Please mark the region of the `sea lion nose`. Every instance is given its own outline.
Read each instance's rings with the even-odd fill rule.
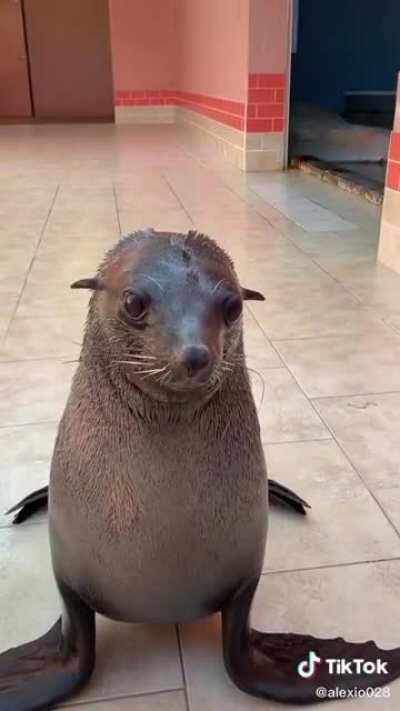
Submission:
[[[208,366],[210,361],[210,353],[208,348],[203,345],[192,345],[185,348],[182,355],[182,363],[190,376],[196,375],[199,372]]]

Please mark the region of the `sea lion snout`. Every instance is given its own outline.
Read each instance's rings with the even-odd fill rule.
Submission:
[[[182,365],[190,377],[194,376],[203,371],[209,366],[211,358],[210,356],[210,352],[207,346],[203,345],[190,345],[183,350],[182,357]]]

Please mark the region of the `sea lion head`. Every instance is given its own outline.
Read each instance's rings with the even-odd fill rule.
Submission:
[[[196,398],[216,390],[243,357],[241,338],[243,300],[248,299],[264,300],[262,294],[240,287],[231,259],[211,238],[193,231],[186,234],[159,232],[148,230],[134,233],[122,239],[106,256],[95,277],[81,280],[72,284],[72,288],[88,288],[94,291],[89,312],[89,323],[94,320],[106,341],[111,364],[121,368],[128,381],[156,399],[180,401]]]

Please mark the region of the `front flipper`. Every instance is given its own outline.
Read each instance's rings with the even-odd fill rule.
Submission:
[[[30,494],[16,504],[5,513],[9,514],[17,512],[13,520],[13,524],[19,524],[29,518],[38,511],[47,507],[48,501],[48,486],[45,486],[40,489]],[[268,490],[269,500],[271,504],[279,504],[293,509],[302,515],[306,515],[306,508],[310,508],[309,504],[294,492],[290,489],[279,483],[274,480],[269,480],[268,485]]]
[[[64,605],[63,615],[45,635],[33,641],[12,649],[0,655],[0,711],[33,711],[48,708],[80,688],[89,677],[94,667],[95,653],[95,632],[94,613],[77,596],[64,586],[59,586]]]
[[[279,483],[274,480],[269,479],[268,484],[268,489],[269,501],[273,504],[277,503],[282,504],[290,508],[292,508],[299,513],[306,516],[306,508],[310,508],[309,504],[294,492],[290,489]]]
[[[233,682],[243,691],[252,695],[292,704],[309,704],[337,698],[352,698],[357,690],[385,686],[400,675],[400,648],[389,650],[380,650],[373,641],[362,643],[350,643],[341,638],[321,639],[306,635],[288,634],[265,634],[249,628],[249,611],[255,589],[254,585],[233,597],[222,612],[224,660],[226,668]]]
[[[48,503],[48,486],[45,486],[33,492],[20,501],[6,512],[7,515],[12,513],[17,512],[13,520],[13,524],[17,524],[21,523],[38,511],[47,507]]]

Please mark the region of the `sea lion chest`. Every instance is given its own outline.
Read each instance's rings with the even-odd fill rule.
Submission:
[[[217,610],[225,598],[243,579],[259,574],[262,563],[266,531],[266,501],[265,468],[257,427],[253,432],[241,422],[240,437],[236,427],[236,418],[215,430],[212,410],[208,416],[184,422],[143,422],[133,419],[122,427],[110,427],[99,421],[75,450],[68,441],[72,428],[66,427],[64,444],[62,433],[54,455],[50,492],[50,509],[53,557],[55,566],[93,607],[108,616],[131,621],[181,621],[194,618]]]

